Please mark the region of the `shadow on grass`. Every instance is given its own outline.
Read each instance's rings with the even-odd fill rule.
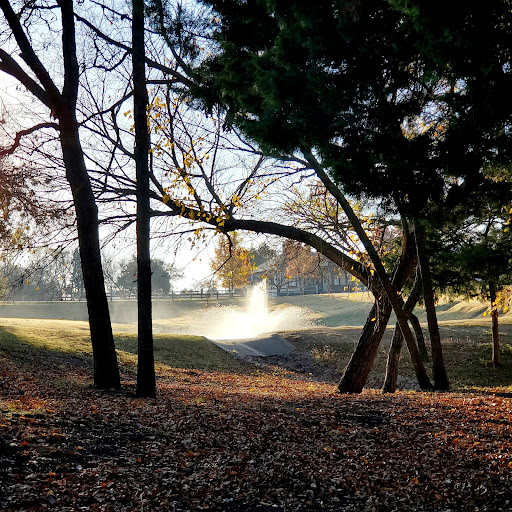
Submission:
[[[468,322],[464,324],[441,325],[444,359],[452,392],[470,392],[512,393],[512,325],[500,325],[502,367],[494,368],[490,365],[491,357],[491,338],[489,325],[480,324],[472,325]],[[360,334],[360,329],[354,328],[336,329],[316,329],[308,331],[301,331],[285,337],[301,350],[311,353],[317,364],[326,367],[338,378],[342,373],[351,356]],[[377,353],[368,386],[379,388],[384,379],[390,339],[394,329],[388,328]],[[416,383],[415,373],[406,347],[402,349],[399,371],[401,377],[407,379],[403,386]],[[430,364],[426,364],[428,374],[432,374]]]
[[[503,388],[504,392],[512,392],[512,346],[508,343],[501,343],[501,366],[495,369],[491,363],[491,343],[478,343],[466,347],[450,348],[445,349],[447,367],[454,389],[467,390],[474,390],[474,388]],[[463,352],[463,354],[458,354],[455,352]]]
[[[246,362],[228,353],[201,336],[156,334],[154,338],[154,355],[156,364],[164,364],[175,368],[217,371],[240,372],[244,373],[253,371],[253,367]],[[115,333],[116,346],[120,359],[125,358],[126,362],[134,361],[137,353],[137,334]]]
[[[92,349],[89,335],[82,330],[38,329],[34,327],[5,327],[0,327],[0,354],[18,364],[63,367],[92,368]],[[165,365],[176,368],[216,371],[244,372],[251,371],[254,367],[224,351],[206,339],[198,336],[154,335],[154,344],[155,362],[156,366]],[[120,364],[129,369],[135,368],[137,360],[137,335],[130,333],[115,333],[115,342]]]
[[[55,387],[64,390],[92,385],[93,366],[92,355],[86,343],[87,337],[77,333],[75,343],[68,344],[70,333],[55,332],[50,336],[47,331],[42,335],[38,335],[29,328],[25,334],[22,329],[12,329],[0,327],[0,356],[13,363],[18,371],[39,379],[49,380]],[[10,395],[18,393],[16,387],[11,385],[10,389],[1,391],[3,395]],[[19,414],[26,414],[24,405],[21,404]]]
[[[495,392],[512,393],[512,326],[506,325],[500,326],[501,340],[502,367],[494,368],[489,364],[491,355],[490,334],[485,325],[443,325],[442,332],[446,367],[453,391],[483,391],[491,389]],[[67,329],[28,325],[12,327],[0,326],[0,354],[20,365],[52,366],[64,373],[71,368],[85,372],[92,377],[92,351],[89,335],[85,330]],[[245,374],[255,372],[253,365],[224,351],[203,337],[179,335],[154,334],[155,365],[158,373],[164,366],[179,369],[215,371]],[[312,362],[328,368],[338,377],[349,358],[360,330],[352,328],[327,332],[328,336],[321,330],[305,331],[289,339],[298,345],[299,349],[312,355]],[[133,333],[116,332],[115,339],[120,364],[128,371],[136,369],[137,335]],[[386,340],[380,348],[374,366],[374,372],[384,375],[385,370],[388,340],[393,331],[386,332]],[[403,350],[400,375],[415,379],[413,370],[406,350]]]
[[[512,345],[505,333],[500,342],[501,366],[495,369],[491,363],[491,352],[490,333],[478,326],[472,328],[466,326],[449,330],[450,335],[446,337],[447,331],[442,332],[443,353],[446,369],[451,386],[451,390],[457,392],[486,392],[490,391],[495,392],[498,387],[500,391],[506,393],[512,392]],[[402,355],[400,373],[406,373],[414,380],[414,373],[407,350],[403,350]],[[431,375],[431,364],[426,364],[427,370]]]
[[[74,343],[69,343],[71,338],[69,333],[54,332],[50,335],[46,333],[38,335],[32,330],[25,333],[18,329],[14,330],[8,329],[4,327],[0,327],[0,354],[7,358],[19,363],[29,363],[31,364],[44,362],[61,363],[65,363],[82,366],[88,366],[92,364],[92,355],[90,349],[86,344],[87,337],[82,335],[76,334],[76,338]]]

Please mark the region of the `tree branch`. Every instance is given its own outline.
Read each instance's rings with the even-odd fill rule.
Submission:
[[[164,73],[172,76],[179,82],[190,87],[195,86],[194,82],[182,74],[171,68],[146,57],[145,61],[148,66],[163,72]],[[75,18],[92,30],[106,42],[124,50],[132,55],[132,49],[128,46],[111,38],[98,29],[98,28],[84,18],[75,13]],[[6,0],[0,0],[1,2]]]
[[[51,102],[52,111],[57,106],[61,96],[59,91],[55,85],[46,69],[35,53],[24,31],[16,14],[13,10],[8,0],[0,0],[0,7],[2,10],[9,26],[21,51],[21,56],[37,77],[48,96],[49,102],[45,102],[46,105]]]
[[[46,91],[22,69],[19,65],[8,53],[1,49],[0,50],[0,70],[18,80],[26,89],[40,100],[47,107],[52,110],[52,105],[49,97]]]
[[[155,192],[151,192],[151,198],[165,204],[171,210],[170,215],[198,219],[202,222],[211,226],[224,233],[240,230],[269,234],[291,239],[309,245],[357,278],[375,294],[379,295],[383,292],[379,287],[379,283],[373,279],[369,268],[343,253],[314,234],[295,227],[271,222],[253,220],[237,219],[233,217],[223,218],[223,225],[219,226],[217,222],[217,215],[207,215],[199,210],[176,204],[171,198],[165,201]],[[153,212],[152,216],[163,216],[164,212]]]
[[[52,128],[56,130],[60,129],[58,123],[41,123],[25,130],[22,130],[16,133],[15,139],[12,145],[5,149],[0,150],[0,156],[9,155],[13,153],[19,147],[21,139],[24,136],[29,135],[41,129],[48,128]]]
[[[79,70],[76,52],[76,41],[74,20],[73,11],[73,0],[58,0],[61,9],[62,23],[62,42],[64,65],[64,84],[62,94],[64,101],[75,108],[77,99],[79,84]]]

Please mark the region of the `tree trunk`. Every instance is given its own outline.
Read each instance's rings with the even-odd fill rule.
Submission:
[[[403,344],[404,338],[398,324],[395,327],[394,335],[389,350],[386,371],[386,375],[382,390],[385,393],[394,393],[396,390],[401,349]],[[413,288],[410,293],[404,306],[404,311],[409,317],[414,327],[413,317],[418,324],[414,328],[417,341],[420,336],[424,343],[422,330],[418,320],[412,313],[413,310],[420,296],[421,288],[421,281],[417,272]],[[420,356],[421,359],[421,354],[419,350]]]
[[[500,353],[499,324],[498,320],[499,314],[498,309],[496,303],[497,293],[496,286],[495,282],[491,280],[489,283],[489,288],[491,304],[492,337],[492,363],[495,368],[501,366]]]
[[[421,296],[423,285],[421,279],[421,275],[418,269],[417,270],[414,285],[407,299],[406,308],[408,312],[410,322],[413,328],[421,359],[423,363],[429,363],[430,359],[426,345],[424,335],[419,320],[413,313],[413,311]]]
[[[404,338],[397,322],[388,355],[385,379],[382,390],[383,393],[393,393],[396,391],[401,350],[403,344]],[[418,348],[420,359],[424,362],[428,362],[429,358],[426,349],[422,330],[418,320],[414,315],[412,315],[410,320],[413,326],[418,344]],[[413,321],[417,322],[416,326]]]
[[[396,324],[394,333],[388,355],[385,380],[382,389],[382,393],[395,393],[397,385],[400,356],[404,338],[398,324]]]
[[[435,388],[441,390],[449,390],[449,383],[445,368],[442,350],[441,339],[437,319],[432,281],[431,276],[425,241],[426,238],[424,226],[416,220],[414,224],[418,257],[418,263],[423,289],[423,295],[425,304],[432,354],[432,368]]]
[[[384,334],[392,309],[399,309],[404,317],[407,325],[407,316],[403,309],[404,305],[402,299],[395,297],[400,303],[399,308],[392,308],[387,299],[385,304],[382,294],[380,295],[370,313],[353,355],[342,376],[338,388],[341,393],[358,393],[362,391],[376,356],[378,347]],[[416,254],[412,254],[411,245],[408,241],[409,237],[408,230],[404,221],[404,242],[401,257],[393,276],[392,286],[396,287],[396,290],[400,290],[413,271],[416,264]],[[409,336],[405,336],[402,317],[402,322],[399,321],[400,329],[407,343],[418,381],[421,389],[431,389],[431,384],[422,362],[411,331],[407,327]]]
[[[89,318],[94,365],[94,383],[96,387],[103,389],[120,387],[120,379],[107,299],[99,243],[99,228],[98,213],[80,142],[78,124],[76,118],[76,107],[79,77],[79,70],[77,62],[73,7],[73,0],[62,0],[60,3],[63,29],[62,38],[64,66],[64,84],[60,98],[53,91],[52,96],[55,103],[55,112],[59,120],[60,132],[60,139],[67,179],[71,188],[76,214],[80,254]],[[51,83],[47,89],[52,90]]]
[[[74,114],[70,112],[68,117],[63,119],[60,124],[60,138],[67,179],[71,188],[76,213],[78,237],[83,278],[87,304],[93,353],[94,373],[94,386],[101,389],[120,388],[120,378],[113,336],[102,268],[99,241],[99,229],[98,214],[79,139],[78,126],[74,118]]]
[[[148,160],[150,145],[147,116],[148,101],[145,72],[144,23],[144,0],[133,0],[133,8],[132,31],[134,102],[135,154],[137,186],[137,287],[138,311],[138,357],[137,380],[137,395],[144,397],[156,397],[156,385],[152,329],[151,274],[150,241],[149,167]]]
[[[423,390],[433,389],[429,378],[421,359],[416,342],[408,323],[408,316],[403,308],[403,302],[397,297],[395,297],[396,303],[393,304],[393,308],[397,317],[397,322],[399,325],[408,348],[420,388]],[[389,292],[387,290],[388,298],[390,297]]]
[[[338,389],[340,393],[361,393],[365,385],[377,353],[378,348],[386,329],[392,310],[390,303],[384,296],[376,300],[369,314],[357,345],[346,368],[345,369],[338,385]]]
[[[419,320],[415,315],[411,313],[410,318],[410,322],[413,328],[417,343],[420,356],[423,363],[429,363],[430,359],[427,348],[423,332]]]
[[[61,92],[36,54],[20,22],[20,17],[13,11],[10,1],[0,0],[0,7],[15,39],[21,51],[22,58],[31,70],[33,76],[29,76],[15,61],[8,58],[3,63],[3,70],[12,76],[40,101],[50,109],[53,115],[59,122],[59,135],[67,179],[71,189],[76,215],[80,256],[89,317],[94,366],[94,383],[96,387],[104,389],[120,387],[120,378],[111,325],[100,254],[98,214],[79,136],[79,129],[76,117],[76,109],[79,81],[79,68],[76,53],[75,20],[72,0],[62,0],[58,2],[62,26],[62,47],[63,69],[60,76],[64,78]],[[53,59],[52,64],[57,66],[57,60]]]
[[[340,189],[330,180],[321,164],[316,159],[310,151],[303,150],[304,155],[328,190],[333,195],[344,212],[365,249],[374,267],[375,272],[386,295],[395,313],[402,332],[410,353],[420,385],[422,389],[431,389],[430,381],[420,358],[414,337],[408,323],[408,319],[403,309],[403,301],[399,296],[399,291],[402,287],[397,287],[388,274],[378,253],[368,236],[349,202]]]

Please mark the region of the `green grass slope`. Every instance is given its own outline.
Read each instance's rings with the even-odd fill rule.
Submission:
[[[79,359],[89,365],[92,361],[92,351],[87,323],[61,320],[0,319],[0,353],[12,360],[18,361],[54,359],[60,359],[64,363]],[[203,337],[195,336],[156,334],[154,338],[155,361],[157,365],[169,366],[175,368],[232,371],[243,371],[248,367],[244,362],[213,344]],[[134,368],[136,364],[137,338],[136,333],[114,332],[119,361],[122,365]]]

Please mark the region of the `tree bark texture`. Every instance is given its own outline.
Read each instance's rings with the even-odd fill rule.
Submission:
[[[400,355],[404,339],[402,333],[398,324],[396,324],[392,340],[388,354],[385,379],[383,384],[382,391],[384,393],[393,393],[396,391],[400,358]]]
[[[134,98],[135,156],[137,185],[136,189],[137,205],[137,275],[138,323],[138,357],[137,380],[137,395],[145,397],[156,397],[156,389],[152,327],[150,232],[149,166],[148,161],[150,145],[147,114],[148,104],[145,71],[144,24],[144,0],[133,0],[132,39],[132,51]]]
[[[339,393],[361,393],[365,385],[372,367],[381,341],[384,334],[392,311],[392,307],[386,297],[383,296],[376,300],[369,314],[357,345],[341,378],[338,387]]]
[[[76,215],[81,264],[88,311],[94,366],[94,386],[101,389],[120,388],[120,378],[104,281],[99,242],[99,228],[98,215],[94,197],[86,168],[78,134],[78,126],[71,113],[61,124],[60,137],[67,179],[71,188]]]
[[[424,227],[417,219],[414,224],[418,257],[418,265],[420,272],[423,290],[423,295],[427,317],[428,326],[430,337],[432,356],[432,367],[434,383],[435,388],[441,390],[448,390],[450,387],[444,363],[440,334],[437,319],[432,281],[428,256],[426,250],[426,236]]]
[[[417,316],[411,313],[410,318],[410,322],[413,328],[416,339],[421,360],[424,363],[429,363],[430,359],[424,336],[423,330]]]
[[[491,280],[489,283],[489,288],[491,304],[491,311],[492,333],[492,363],[495,368],[501,366],[500,349],[499,324],[499,319],[498,321],[499,314],[498,309],[496,303],[497,295],[497,291],[495,282]]]
[[[423,363],[429,363],[430,359],[426,345],[424,335],[418,318],[412,313],[421,296],[423,287],[419,270],[417,268],[414,284],[406,302],[406,309],[408,310],[409,320],[413,328],[417,343],[421,359]]]

